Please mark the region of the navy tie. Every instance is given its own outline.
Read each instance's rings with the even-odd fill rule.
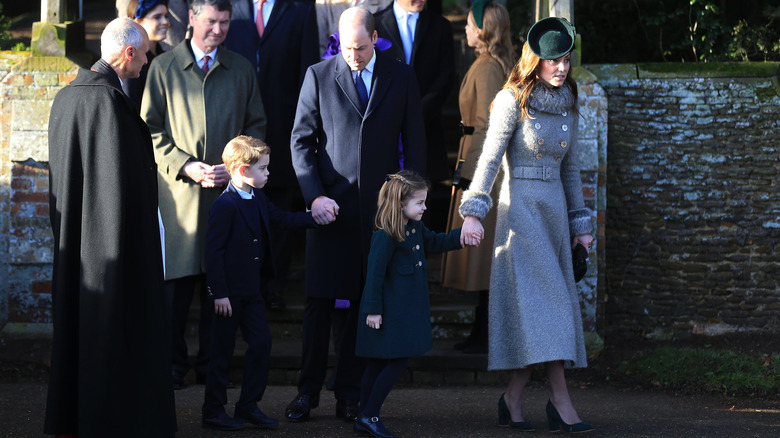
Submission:
[[[355,81],[357,92],[361,101],[363,109],[366,109],[369,98],[367,90],[364,82],[362,78],[362,71],[357,71],[355,77]]]

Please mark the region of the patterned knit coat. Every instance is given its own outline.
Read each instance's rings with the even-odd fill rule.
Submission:
[[[574,108],[575,98],[567,85],[553,89],[538,83],[531,96],[529,116],[520,121],[521,110],[511,90],[502,90],[496,97],[490,117],[487,135],[470,190],[464,194],[460,210],[461,215],[484,218],[492,203],[489,193],[499,168],[503,165],[504,175],[497,208],[498,215],[490,282],[489,321],[489,370],[516,369],[543,362],[563,360],[566,367],[583,367],[587,365],[578,294],[574,283],[571,254],[571,236],[592,233],[591,212],[584,206],[579,169],[576,162],[578,116]]]

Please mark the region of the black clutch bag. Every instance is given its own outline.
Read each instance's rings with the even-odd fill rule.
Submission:
[[[575,282],[579,282],[583,278],[587,272],[587,268],[589,257],[588,253],[585,247],[581,244],[577,244],[572,251],[572,255],[573,269]]]

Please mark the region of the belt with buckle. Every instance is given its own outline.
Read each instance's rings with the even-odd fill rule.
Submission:
[[[556,180],[560,180],[560,169],[555,167],[516,166],[512,170],[512,177],[516,179],[530,179],[546,181]]]

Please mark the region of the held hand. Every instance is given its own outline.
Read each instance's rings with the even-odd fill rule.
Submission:
[[[199,161],[190,161],[185,164],[181,170],[180,174],[189,178],[192,179],[195,183],[202,184],[207,177],[207,176],[211,171],[211,166]]]
[[[584,234],[576,236],[572,239],[572,248],[574,248],[578,243],[583,245],[586,249],[589,255],[591,249],[592,243],[595,240],[591,234]]]
[[[232,317],[232,308],[228,297],[224,297],[226,298],[214,299],[215,313],[216,315],[226,317]]]
[[[382,315],[380,314],[370,314],[368,315],[367,316],[366,323],[368,327],[376,329],[380,329],[382,322]]]
[[[335,221],[337,214],[338,216],[339,206],[335,201],[325,196],[318,196],[312,203],[312,214],[313,218],[318,225],[325,225]]]
[[[479,219],[473,216],[467,216],[464,220],[460,236],[461,246],[478,246],[484,234],[484,229]]]
[[[213,166],[213,181],[214,187],[225,187],[230,179],[230,176],[224,164],[221,164]]]
[[[229,175],[224,164],[220,164],[222,165],[208,166],[208,171],[204,174],[204,178],[201,182],[201,187],[207,188],[222,187],[226,185],[229,179]]]

